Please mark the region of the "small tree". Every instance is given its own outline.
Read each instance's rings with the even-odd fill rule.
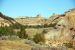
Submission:
[[[19,39],[20,38],[24,38],[25,40],[28,36],[26,33],[25,29],[22,27],[20,31],[21,32],[18,32]]]
[[[44,42],[45,42],[44,34],[37,34],[35,35],[34,36],[33,40],[35,43]]]
[[[43,25],[45,29],[47,27],[49,26],[46,24]]]
[[[47,32],[48,31],[44,29],[42,32],[42,34],[46,34]]]

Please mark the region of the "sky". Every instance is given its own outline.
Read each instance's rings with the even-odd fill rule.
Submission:
[[[0,0],[0,13],[1,11],[4,15],[9,16],[14,18],[20,16],[35,16],[39,14],[45,17],[48,17],[54,13],[57,14],[63,14],[64,12],[69,10],[70,9],[75,8],[75,0]]]

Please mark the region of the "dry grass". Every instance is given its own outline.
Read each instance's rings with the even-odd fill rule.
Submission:
[[[31,48],[32,47],[26,44],[23,44],[25,43],[21,40],[16,41],[18,40],[11,41],[9,40],[0,40],[0,50],[30,50]]]

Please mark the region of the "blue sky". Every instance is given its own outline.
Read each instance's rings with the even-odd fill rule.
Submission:
[[[65,13],[64,12],[69,10],[70,9],[75,8],[75,0],[0,0],[0,12],[1,12],[6,15],[11,17],[22,16],[37,16],[35,15],[39,14],[45,17],[48,17],[54,13],[59,14]]]

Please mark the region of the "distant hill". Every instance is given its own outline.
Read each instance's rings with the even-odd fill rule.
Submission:
[[[38,15],[35,17],[26,17],[26,16],[22,18],[15,18],[15,20],[19,23],[23,25],[29,25],[33,26],[38,25],[44,25],[45,21],[46,23],[45,18],[41,17],[43,16]]]

